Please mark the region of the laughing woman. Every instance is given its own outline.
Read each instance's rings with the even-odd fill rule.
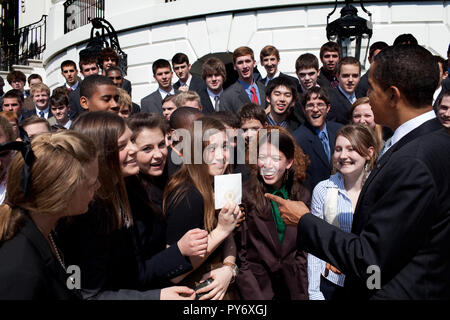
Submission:
[[[136,160],[136,145],[131,141],[132,133],[126,124],[124,119],[113,113],[104,111],[83,113],[74,123],[72,127],[74,131],[80,132],[91,138],[98,147],[99,179],[101,186],[97,191],[87,213],[83,216],[77,217],[67,224],[61,233],[64,237],[64,244],[70,256],[70,263],[80,266],[81,273],[81,291],[84,299],[130,299],[134,300],[149,299],[181,299],[180,293],[187,294],[190,299],[194,298],[193,291],[188,288],[172,287],[159,290],[148,290],[140,280],[139,269],[135,254],[132,233],[134,222],[123,177],[136,175],[139,170]]]
[[[306,253],[296,250],[297,227],[291,226],[286,226],[280,216],[277,204],[264,197],[267,192],[278,195],[286,199],[302,201],[308,205],[310,201],[310,193],[303,183],[306,177],[306,170],[309,160],[286,129],[272,126],[267,128],[267,136],[262,129],[258,133],[258,158],[257,165],[251,168],[251,178],[243,187],[243,203],[246,209],[246,219],[238,230],[236,238],[240,268],[237,278],[237,284],[243,300],[308,300],[307,283]]]
[[[209,278],[213,279],[212,283],[200,289],[197,293],[207,293],[199,299],[208,299],[219,300],[225,298],[232,298],[228,289],[237,272],[235,263],[236,251],[232,232],[242,216],[238,204],[228,204],[217,214],[215,213],[213,184],[214,176],[229,173],[230,148],[228,143],[224,126],[220,121],[206,117],[200,119],[202,125],[200,130],[191,130],[191,143],[183,153],[183,166],[171,177],[164,193],[163,209],[167,219],[167,241],[170,246],[174,243],[186,232],[191,229],[200,228],[209,231],[207,252],[204,258],[193,264],[194,268],[199,268],[184,279],[182,283],[190,287],[194,286],[196,282],[200,282]],[[204,156],[197,159],[194,152]],[[202,150],[197,150],[200,144]],[[188,147],[193,152],[188,152]]]
[[[334,152],[332,158],[334,167],[337,172],[328,179],[321,182],[314,188],[311,207],[311,213],[347,232],[351,231],[354,210],[364,183],[378,156],[376,140],[371,131],[365,126],[356,124],[345,126],[337,132]],[[308,253],[308,266],[309,294],[311,300],[328,300],[339,299],[339,293],[343,287],[345,276],[333,267],[312,255]]]

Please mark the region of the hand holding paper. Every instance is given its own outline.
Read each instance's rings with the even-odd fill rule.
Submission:
[[[222,209],[227,202],[231,202],[235,204],[241,204],[242,198],[242,178],[240,173],[236,174],[230,174],[214,176],[214,189],[215,205],[215,209]]]

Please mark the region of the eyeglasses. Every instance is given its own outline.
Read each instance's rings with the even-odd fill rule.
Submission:
[[[327,107],[328,106],[324,103],[320,103],[316,104],[312,103],[309,103],[305,105],[305,110],[312,110],[316,107],[320,110],[325,110]]]

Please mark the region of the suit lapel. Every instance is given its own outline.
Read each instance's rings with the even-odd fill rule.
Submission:
[[[434,118],[424,123],[412,131],[402,138],[387,151],[383,155],[375,165],[374,169],[372,171],[364,184],[356,207],[354,212],[357,212],[360,202],[371,183],[384,166],[389,162],[391,156],[405,145],[410,142],[419,137],[425,134],[441,129],[441,125],[438,119]]]

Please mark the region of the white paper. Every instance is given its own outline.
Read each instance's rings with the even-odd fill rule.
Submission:
[[[227,201],[233,202],[237,204],[241,204],[242,196],[242,181],[241,172],[236,174],[230,174],[214,176],[214,187],[215,205],[215,209],[219,209],[223,208]]]

